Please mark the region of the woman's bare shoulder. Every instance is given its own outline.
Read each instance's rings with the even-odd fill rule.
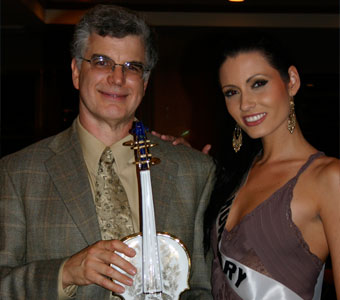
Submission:
[[[315,179],[322,182],[322,183],[327,185],[330,184],[330,185],[337,184],[339,188],[340,180],[340,160],[333,157],[323,156],[316,160],[314,168],[313,168]]]
[[[340,160],[336,158],[326,156],[322,156],[316,160],[311,167],[309,179],[310,180],[308,185],[315,195],[321,195],[323,199],[329,198],[336,202],[340,201]]]

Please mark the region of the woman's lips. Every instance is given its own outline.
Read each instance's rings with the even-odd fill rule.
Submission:
[[[243,117],[244,123],[248,126],[255,126],[263,122],[266,117],[267,113],[263,112],[265,113],[260,113],[247,116],[245,116]]]

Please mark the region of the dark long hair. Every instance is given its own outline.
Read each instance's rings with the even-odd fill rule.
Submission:
[[[244,141],[240,151],[236,153],[231,154],[227,159],[216,161],[217,168],[216,172],[217,180],[212,194],[211,199],[204,216],[204,247],[206,254],[210,247],[210,232],[221,208],[225,203],[239,187],[245,174],[250,167],[255,157],[262,150],[262,145],[259,139],[255,140],[250,138],[243,132]],[[241,53],[258,52],[262,54],[269,64],[279,72],[284,82],[289,82],[288,68],[294,64],[286,49],[271,37],[259,32],[255,33],[254,32],[250,35],[246,35],[234,37],[227,36],[220,45],[221,53],[218,63],[218,69],[229,58],[234,57]]]

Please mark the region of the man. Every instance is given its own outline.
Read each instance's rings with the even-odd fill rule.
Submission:
[[[108,149],[115,159],[112,166],[127,195],[129,216],[127,228],[134,232],[139,232],[138,186],[132,151],[127,147],[122,146],[123,142],[131,140],[129,133],[134,119],[134,114],[144,95],[150,73],[156,62],[157,58],[150,31],[144,22],[133,13],[114,6],[97,6],[85,15],[76,28],[72,52],[72,77],[75,88],[79,90],[79,115],[70,128],[56,136],[48,138],[1,160],[0,185],[0,299],[110,299],[111,292],[122,293],[125,285],[131,285],[131,279],[111,267],[110,264],[116,265],[131,275],[136,274],[136,268],[114,252],[119,252],[131,257],[135,255],[135,251],[118,240],[128,232],[119,224],[108,224],[108,228],[117,225],[121,232],[111,232],[106,226],[113,218],[105,219],[106,211],[101,209],[98,187],[98,168],[103,151]],[[186,147],[179,146],[175,149],[167,143],[157,140],[158,145],[151,152],[162,160],[161,164],[152,168],[151,173],[154,197],[157,230],[169,232],[180,238],[187,247],[192,259],[192,271],[190,277],[191,290],[183,294],[182,299],[210,299],[209,268],[203,257],[202,244],[202,229],[203,213],[211,191],[214,171],[214,165],[208,157]]]
[[[143,21],[133,13],[117,7],[100,5],[89,11],[76,27],[72,52],[72,77],[75,88],[79,90],[79,115],[70,128],[56,136],[50,137],[2,159],[0,165],[0,299],[111,299],[111,291],[122,294],[124,285],[131,285],[131,279],[109,266],[114,264],[134,277],[137,268],[116,254],[117,251],[133,258],[135,251],[118,240],[128,233],[139,231],[138,187],[136,172],[133,162],[133,151],[121,144],[133,138],[128,134],[134,120],[134,114],[144,95],[151,70],[155,65],[157,58],[150,30]],[[152,150],[153,155],[161,159],[161,163],[151,169],[157,230],[172,233],[182,240],[187,247],[192,259],[192,270],[190,276],[191,290],[184,293],[180,299],[210,299],[210,263],[204,259],[202,247],[202,232],[203,214],[209,198],[214,178],[214,165],[209,157],[184,146],[173,146],[152,136],[159,145]],[[111,196],[100,191],[101,181],[108,177],[103,172],[103,159],[113,155],[114,161],[108,164],[117,180],[121,197],[127,197],[127,205],[119,207],[122,211],[118,213],[114,202],[110,203]],[[116,213],[120,221],[111,221]]]

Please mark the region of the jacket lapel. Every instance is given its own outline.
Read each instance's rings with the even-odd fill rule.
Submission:
[[[178,171],[178,164],[173,161],[168,159],[162,150],[160,145],[152,148],[151,152],[153,156],[161,159],[160,164],[151,167],[151,177],[153,194],[155,209],[155,213],[156,225],[157,231],[167,231],[168,217],[168,212],[170,211],[171,201],[173,197],[173,186],[174,182],[173,179],[176,178]],[[152,142],[159,142],[151,137],[150,137]]]
[[[87,173],[87,169],[83,157],[77,133],[74,124],[71,128],[57,136],[49,146],[55,152],[55,156],[46,162],[46,166],[51,178],[55,185],[65,206],[82,235],[84,239],[90,245],[101,239],[100,231],[97,219],[97,217]]]

